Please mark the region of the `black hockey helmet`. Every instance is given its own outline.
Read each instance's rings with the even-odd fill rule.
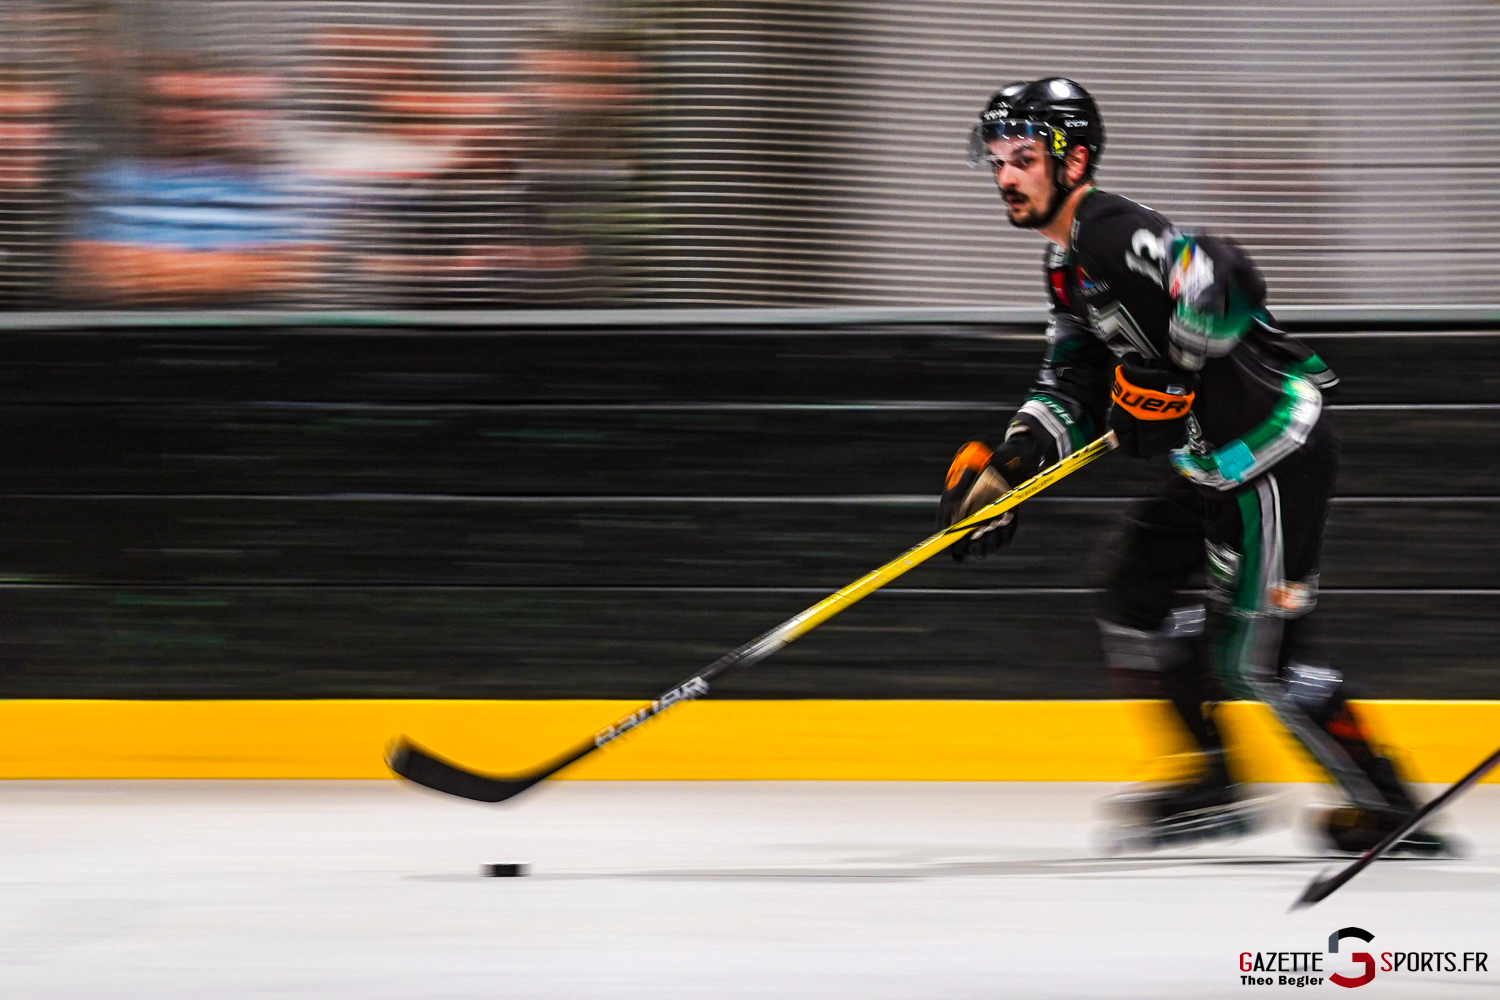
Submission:
[[[1092,177],[1105,142],[1102,117],[1092,96],[1075,82],[1062,77],[1051,77],[1033,81],[1011,83],[993,95],[970,136],[969,161],[972,166],[985,166],[992,162],[990,143],[1002,138],[1041,139],[1055,160],[1064,161],[1071,146],[1083,146],[1089,153],[1084,180]]]

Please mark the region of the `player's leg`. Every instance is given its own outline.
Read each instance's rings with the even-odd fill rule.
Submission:
[[[1372,845],[1392,824],[1415,807],[1392,762],[1374,749],[1339,671],[1316,665],[1312,650],[1320,550],[1337,461],[1336,448],[1330,434],[1233,496],[1233,502],[1210,527],[1210,566],[1223,612],[1215,641],[1217,665],[1230,691],[1263,701],[1310,756],[1329,773],[1351,804],[1338,815],[1348,830],[1334,833],[1336,847],[1354,850],[1367,838]]]
[[[1375,789],[1381,801],[1373,808],[1350,797],[1351,806],[1332,810],[1320,820],[1324,836],[1336,849],[1362,854],[1419,807],[1411,791],[1400,776],[1395,762],[1376,748],[1356,706],[1350,701],[1356,694],[1338,670],[1309,664],[1310,637],[1316,615],[1303,615],[1285,622],[1282,652],[1278,678],[1293,709],[1301,711],[1341,749]],[[1446,839],[1425,828],[1418,828],[1403,838],[1396,850],[1420,853],[1439,853],[1448,849]]]
[[[1291,457],[1231,497],[1209,527],[1210,569],[1222,618],[1215,630],[1215,662],[1227,688],[1234,694],[1263,701],[1303,748],[1332,776],[1352,802],[1374,808],[1385,801],[1356,758],[1369,755],[1356,751],[1328,729],[1330,699],[1336,697],[1335,673],[1306,665],[1310,620],[1317,599],[1317,563],[1335,464],[1331,443],[1324,449]],[[1334,685],[1325,690],[1318,685],[1320,677]]]
[[[1213,679],[1206,667],[1205,610],[1201,602],[1185,600],[1182,591],[1191,584],[1204,561],[1204,512],[1202,495],[1184,480],[1174,477],[1154,496],[1133,506],[1110,570],[1099,628],[1107,662],[1118,691],[1128,697],[1165,699],[1200,754],[1198,779],[1141,794],[1156,796],[1146,811],[1164,815],[1228,803],[1235,798],[1220,736],[1205,705],[1213,700]]]

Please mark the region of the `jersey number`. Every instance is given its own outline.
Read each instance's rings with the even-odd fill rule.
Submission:
[[[1148,278],[1158,285],[1164,287],[1163,274],[1168,254],[1168,247],[1164,237],[1154,234],[1145,228],[1136,230],[1131,239],[1131,250],[1126,255],[1126,264],[1131,270]]]

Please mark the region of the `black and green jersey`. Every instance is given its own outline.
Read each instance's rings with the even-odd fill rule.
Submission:
[[[1186,446],[1171,455],[1176,468],[1195,483],[1225,491],[1249,482],[1304,445],[1320,418],[1324,392],[1338,380],[1311,349],[1274,327],[1267,312],[1247,305],[1234,287],[1224,289],[1222,314],[1206,315],[1190,307],[1215,282],[1230,283],[1229,269],[1196,250],[1195,242],[1158,213],[1123,197],[1093,190],[1080,201],[1073,225],[1070,250],[1049,247],[1046,266],[1052,310],[1043,365],[1030,395],[1015,415],[1011,430],[1023,427],[1047,443],[1047,461],[1055,461],[1104,431],[1112,373],[1118,358],[1133,353],[1165,367],[1198,372],[1199,382]]]

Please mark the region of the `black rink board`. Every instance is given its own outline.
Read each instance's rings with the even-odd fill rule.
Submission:
[[[817,587],[832,591],[898,554],[933,530],[934,499],[922,495],[885,500],[769,499],[763,502],[573,498],[364,498],[0,497],[0,522],[6,525],[0,573],[6,579],[82,583],[277,584],[682,587]],[[1345,498],[1334,503],[1324,555],[1323,584],[1331,587],[1500,588],[1500,533],[1493,530],[1500,502],[1482,499],[1401,498],[1375,501]],[[1131,500],[1111,498],[1063,499],[1043,495],[1027,502],[1015,541],[1000,557],[957,565],[945,554],[901,578],[910,587],[1096,586]]]
[[[65,333],[7,333],[0,341],[0,397],[10,402],[59,403],[312,401],[373,403],[752,402],[914,401],[1015,398],[1034,375],[1044,347],[1038,326],[910,324],[898,326],[740,329],[498,330],[223,329],[76,331]],[[1500,403],[1500,338],[1467,332],[1357,331],[1340,333],[1306,332],[1306,338],[1342,377],[1340,403]]]
[[[155,406],[0,406],[0,419],[12,434],[5,478],[8,493],[277,494],[348,492],[483,495],[601,495],[754,496],[930,493],[940,482],[953,452],[968,439],[1002,436],[1014,403],[932,408],[691,408],[673,404],[639,408],[595,407],[387,406],[268,403],[264,404]],[[1345,495],[1500,495],[1500,465],[1482,458],[1500,453],[1500,410],[1351,410],[1333,414],[1344,452],[1338,490]],[[1111,454],[1054,489],[1061,496],[1137,496],[1150,489],[1166,462],[1144,463]]]
[[[4,592],[0,696],[141,698],[330,697],[648,698],[819,599],[817,591],[432,588],[174,588],[12,587]],[[727,676],[715,689],[716,696],[748,698],[1110,698],[1093,622],[1095,593],[1074,591],[895,591],[877,593],[753,669]],[[1371,697],[1500,698],[1494,651],[1500,643],[1500,593],[1337,591],[1323,597],[1323,653]]]
[[[971,436],[996,438],[1034,373],[1043,345],[1035,327],[924,325],[831,328],[568,330],[144,329],[8,335],[0,346],[6,449],[0,468],[1,695],[87,697],[313,697],[330,696],[647,697],[901,551],[931,530],[932,498],[952,450]],[[1343,438],[1343,466],[1323,560],[1326,655],[1377,696],[1495,697],[1495,604],[1500,593],[1500,334],[1454,328],[1363,330],[1322,325],[1308,338],[1345,379],[1330,416]],[[943,556],[751,671],[725,680],[721,697],[1109,697],[1091,617],[1099,575],[1129,497],[1147,493],[1165,472],[1112,455],[1025,507],[1017,543],[1000,559],[957,567]]]

